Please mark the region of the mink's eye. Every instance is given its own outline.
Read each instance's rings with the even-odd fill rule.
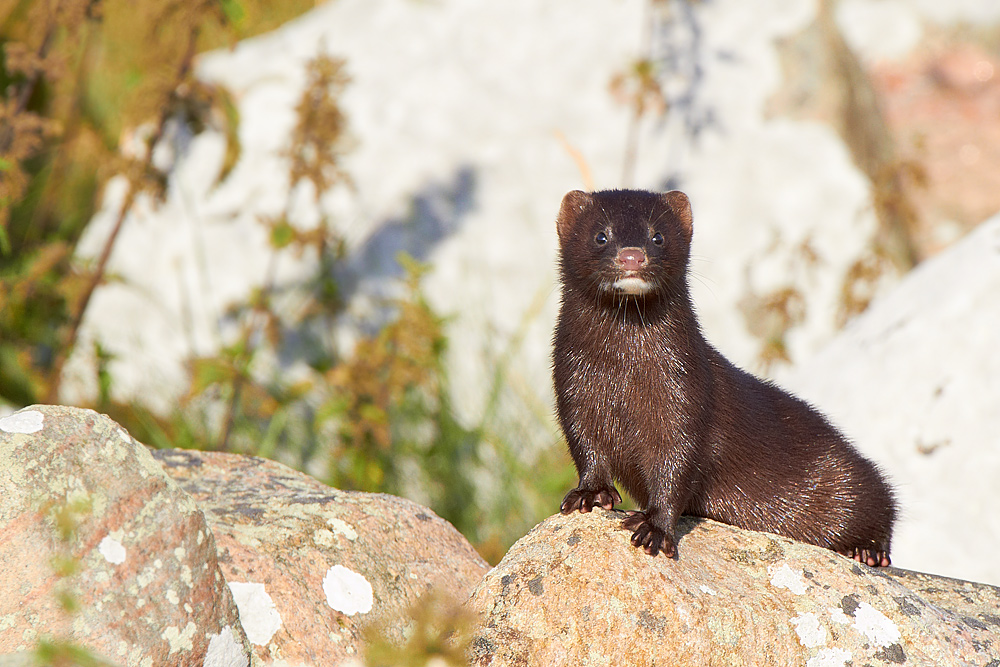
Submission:
[[[595,238],[597,245],[603,246],[608,242],[608,238],[606,233],[602,231],[597,234]]]
[[[662,246],[664,242],[664,238],[660,232],[657,232],[652,235],[651,239],[654,244],[658,246]]]

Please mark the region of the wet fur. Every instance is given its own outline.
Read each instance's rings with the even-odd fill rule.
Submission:
[[[565,196],[558,218],[562,303],[554,338],[553,370],[559,419],[580,476],[579,486],[568,493],[561,511],[589,511],[594,505],[610,508],[621,499],[612,482],[617,481],[644,511],[628,515],[623,526],[633,531],[632,543],[652,554],[675,555],[674,527],[681,514],[707,517],[747,529],[776,533],[835,550],[870,565],[888,565],[891,534],[896,512],[893,493],[874,464],[862,457],[822,415],[798,398],[735,367],[704,339],[693,311],[687,283],[692,223],[688,198],[680,192],[607,191],[587,194],[576,190]],[[642,248],[648,261],[637,275],[654,286],[644,295],[624,295],[609,288],[623,274],[613,259],[620,248]],[[603,231],[609,241],[601,247],[594,240]],[[665,240],[659,247],[650,240],[657,231]]]

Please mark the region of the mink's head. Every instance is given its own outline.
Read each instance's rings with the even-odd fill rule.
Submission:
[[[557,221],[560,250],[561,276],[564,286],[580,290],[601,300],[619,300],[625,296],[646,299],[663,299],[686,291],[686,277],[692,234],[692,215],[688,197],[680,191],[662,193],[628,190],[611,190],[591,193],[571,191],[563,199]]]

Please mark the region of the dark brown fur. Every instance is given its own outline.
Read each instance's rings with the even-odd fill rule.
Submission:
[[[896,511],[893,493],[873,463],[862,457],[822,415],[798,398],[735,367],[705,340],[692,309],[687,279],[692,223],[689,199],[681,192],[604,191],[591,194],[575,191],[565,196],[557,221],[561,258],[562,303],[554,338],[554,378],[559,419],[580,476],[579,486],[568,493],[560,509],[565,513],[600,506],[610,509],[622,499],[612,483],[617,480],[644,511],[630,514],[622,524],[633,532],[632,543],[651,554],[675,555],[675,524],[681,514],[706,517],[748,529],[776,533],[835,550],[870,565],[888,565],[891,534]],[[653,289],[642,294],[625,294],[608,286],[624,276],[644,279]]]

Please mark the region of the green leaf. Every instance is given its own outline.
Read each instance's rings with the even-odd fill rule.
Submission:
[[[80,570],[80,564],[78,560],[68,555],[59,555],[51,557],[50,564],[57,577],[63,578],[71,576]]]
[[[232,382],[238,374],[231,364],[224,360],[216,358],[203,358],[195,361],[193,365],[193,374],[191,390],[193,394],[200,394],[213,385]]]
[[[271,243],[274,248],[281,249],[292,243],[295,239],[295,230],[287,220],[281,219],[272,226],[271,231]]]
[[[6,226],[2,225],[0,228],[0,254],[7,256],[12,254],[12,248]],[[0,199],[0,208],[6,205],[6,199]]]
[[[246,12],[241,2],[237,0],[221,0],[221,7],[227,21],[235,26],[239,29],[246,19]]]
[[[66,614],[75,614],[80,608],[79,602],[74,594],[68,590],[60,590],[56,596],[60,606]]]

